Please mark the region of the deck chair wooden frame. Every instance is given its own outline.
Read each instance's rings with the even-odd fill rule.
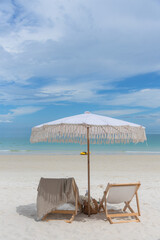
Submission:
[[[105,212],[107,220],[112,224],[117,223],[136,222],[140,222],[140,219],[137,217],[140,216],[140,209],[139,204],[138,193],[137,192],[141,184],[138,182],[139,183],[135,183],[119,184],[112,184],[108,183],[108,184],[105,191],[104,190],[104,194],[99,206],[99,210],[100,212],[102,208],[104,212]],[[114,213],[110,214],[107,208],[107,196],[111,188],[118,187],[128,187],[130,186],[135,186],[135,192],[132,198],[128,201],[124,201],[125,206],[124,204],[123,212],[121,213]],[[136,212],[131,208],[130,204],[132,200],[135,196],[136,198],[137,212]],[[113,223],[113,218],[122,218],[124,217],[132,217],[135,219],[127,220],[121,220],[116,222],[114,221]],[[128,209],[130,211],[129,213],[125,211]]]
[[[69,220],[65,220],[65,222],[69,223],[73,223],[72,222],[77,214],[79,209],[81,212],[81,205],[78,198],[78,194],[77,189],[75,183],[75,182],[72,178],[72,182],[75,198],[75,210],[57,210],[51,211],[51,212],[46,214],[42,219],[42,221],[47,221],[47,222],[51,220],[59,220],[57,219],[49,219],[47,218],[49,214],[67,214],[72,215],[70,219]]]

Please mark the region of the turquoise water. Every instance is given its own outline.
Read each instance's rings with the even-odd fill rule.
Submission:
[[[87,151],[87,147],[84,145],[70,143],[66,144],[62,143],[39,143],[31,144],[29,140],[29,138],[2,138],[4,139],[0,139],[0,154],[40,154],[55,154],[53,155],[60,154],[69,154],[74,155],[78,154],[82,151]],[[133,144],[134,143],[126,144],[105,144],[91,145],[90,148],[91,154],[117,154],[121,153],[128,154],[160,154],[160,134],[148,134],[147,137],[147,142],[143,143]]]

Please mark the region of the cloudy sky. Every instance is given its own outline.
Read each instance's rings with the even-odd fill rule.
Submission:
[[[0,132],[11,134],[30,134],[30,129],[35,125],[63,117],[82,113],[87,110],[92,112],[133,122],[144,125],[148,133],[160,133],[160,0],[69,0],[0,0]]]

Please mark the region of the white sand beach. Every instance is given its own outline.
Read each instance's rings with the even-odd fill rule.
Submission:
[[[90,218],[82,213],[76,216],[72,224],[68,224],[62,220],[58,220],[46,222],[36,222],[36,207],[37,187],[41,177],[57,178],[64,177],[74,177],[79,188],[80,194],[84,195],[87,188],[87,163],[86,156],[74,156],[28,155],[0,155],[0,240],[30,240],[63,239],[67,240],[88,239],[100,239],[119,240],[123,239],[134,240],[140,239],[143,240],[160,240],[160,155],[121,155],[91,156],[91,196],[97,199],[101,198],[108,182],[112,183],[141,182],[141,186],[139,190],[139,197],[141,214],[140,219],[141,223],[128,223],[111,225],[107,220],[106,222],[104,213],[93,215]],[[134,201],[132,207],[136,207]]]

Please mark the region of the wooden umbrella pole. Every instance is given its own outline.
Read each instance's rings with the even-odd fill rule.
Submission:
[[[88,217],[90,217],[90,147],[89,132],[89,127],[87,127],[87,145],[88,151],[87,149],[88,153]]]

